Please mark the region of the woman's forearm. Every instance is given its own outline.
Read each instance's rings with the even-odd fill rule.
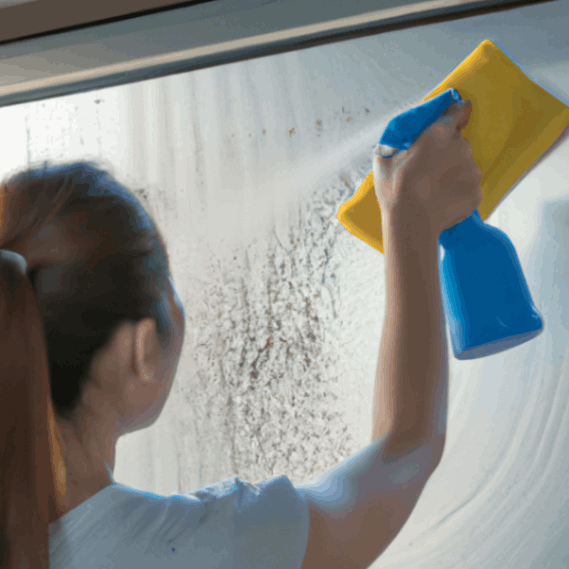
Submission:
[[[394,444],[405,446],[411,441],[435,440],[442,451],[446,430],[448,395],[448,348],[440,285],[438,236],[423,218],[408,211],[384,217],[386,280],[386,311],[376,375],[372,441],[389,432],[393,435]]]

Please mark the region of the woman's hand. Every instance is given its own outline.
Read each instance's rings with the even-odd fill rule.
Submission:
[[[388,217],[401,212],[427,222],[437,235],[467,218],[477,209],[483,199],[480,184],[482,174],[472,157],[470,143],[464,138],[462,131],[469,122],[472,106],[470,101],[452,104],[440,118],[421,134],[408,150],[399,152],[392,158],[383,158],[375,154],[373,164],[375,191],[382,213]]]

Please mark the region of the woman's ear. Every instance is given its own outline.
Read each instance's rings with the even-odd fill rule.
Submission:
[[[134,353],[136,370],[143,381],[147,382],[151,381],[156,377],[162,352],[158,339],[156,321],[152,318],[145,318],[136,324]]]

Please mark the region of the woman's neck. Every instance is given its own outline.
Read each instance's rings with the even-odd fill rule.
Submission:
[[[79,441],[72,428],[56,418],[51,424],[52,462],[53,471],[55,475],[55,486],[56,494],[50,502],[49,509],[49,523],[52,523],[100,491],[114,482],[113,475],[115,448],[114,441],[108,441],[110,446],[104,449],[102,444],[92,439]]]

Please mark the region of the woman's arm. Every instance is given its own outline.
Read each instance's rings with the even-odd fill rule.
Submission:
[[[428,228],[409,216],[387,218],[386,238],[387,307],[379,358],[374,399],[374,422],[371,444],[324,474],[315,485],[297,488],[308,504],[310,527],[306,552],[301,569],[315,569],[319,567],[361,569],[369,567],[396,537],[412,513],[427,482],[441,460],[445,438],[447,405],[448,359],[438,264],[438,239]]]

